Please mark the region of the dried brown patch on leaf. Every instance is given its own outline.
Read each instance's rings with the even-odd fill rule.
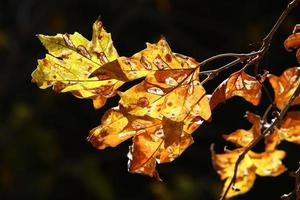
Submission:
[[[256,78],[249,75],[243,71],[239,71],[230,75],[230,77],[222,82],[216,89],[213,93],[210,100],[210,105],[212,110],[220,103],[225,101],[230,98],[234,96],[239,96],[243,98],[247,101],[251,103],[255,106],[259,104],[261,96],[261,84]]]
[[[284,71],[279,77],[274,75],[271,75],[268,77],[271,85],[272,85],[275,95],[275,101],[276,105],[279,109],[283,109],[290,98],[293,94],[300,82],[299,75],[299,68],[295,67],[294,68],[290,68]],[[295,105],[300,103],[300,98],[298,97],[294,100],[293,104]]]

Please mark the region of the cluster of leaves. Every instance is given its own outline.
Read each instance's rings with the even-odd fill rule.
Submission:
[[[91,130],[87,139],[98,149],[103,149],[107,147],[114,147],[131,137],[133,142],[129,149],[128,158],[128,170],[133,173],[139,173],[160,179],[156,168],[156,164],[171,162],[193,143],[192,133],[206,120],[211,119],[211,111],[220,103],[234,96],[239,96],[256,106],[260,103],[262,83],[268,78],[275,91],[275,103],[279,110],[283,108],[300,82],[298,68],[292,68],[287,70],[279,77],[265,73],[259,78],[253,77],[245,72],[246,67],[230,75],[211,95],[207,95],[202,83],[199,78],[200,70],[200,63],[193,58],[172,52],[166,40],[162,37],[156,44],[147,44],[146,48],[130,57],[120,57],[114,47],[110,34],[105,31],[99,19],[93,25],[93,33],[91,42],[78,33],[70,34],[59,34],[52,36],[38,35],[38,37],[49,52],[44,59],[38,60],[38,67],[32,74],[32,80],[42,89],[52,87],[55,92],[71,92],[75,97],[92,99],[94,107],[97,109],[103,106],[108,98],[118,95],[120,98],[118,106],[110,109],[102,117],[101,124]],[[287,169],[280,163],[286,153],[275,148],[283,140],[300,144],[300,112],[290,112],[283,121],[283,125],[265,138],[266,146],[266,152],[256,153],[250,150],[242,162],[237,173],[236,187],[240,190],[231,190],[228,196],[233,196],[248,191],[254,183],[256,174],[262,176],[277,176]],[[213,153],[213,163],[222,180],[226,179],[224,189],[234,174],[234,164],[242,151],[259,135],[267,123],[258,116],[248,112],[247,118],[253,125],[250,130],[238,130],[224,137],[228,141],[232,142],[237,145],[238,149],[219,154]],[[300,33],[295,33],[289,37],[285,43],[286,48],[300,48]],[[141,82],[122,92],[118,90],[123,83],[143,78]],[[296,57],[300,59],[299,49]],[[294,103],[300,103],[298,97]]]
[[[239,129],[228,135],[223,136],[225,140],[236,145],[238,148],[234,150],[227,150],[223,153],[217,154],[212,150],[213,165],[219,174],[222,180],[226,180],[223,189],[224,194],[235,175],[234,187],[230,188],[226,196],[231,197],[244,193],[250,190],[254,183],[256,175],[263,176],[277,176],[286,171],[286,167],[282,164],[282,160],[286,155],[285,151],[275,149],[282,141],[286,141],[300,144],[300,111],[289,111],[281,123],[280,128],[276,128],[269,133],[264,137],[265,145],[265,151],[257,153],[250,150],[246,154],[244,158],[239,165],[235,173],[235,165],[241,153],[245,151],[254,140],[261,135],[263,130],[270,125],[267,121],[259,116],[249,112],[245,116],[252,125],[249,130]],[[231,94],[237,94],[254,105],[258,105],[261,95],[261,87],[265,78],[258,80],[248,75],[243,71],[239,71],[234,73],[217,88],[213,94],[211,99],[212,107],[218,102],[231,96]],[[274,103],[279,110],[284,109],[295,90],[300,83],[299,74],[300,76],[300,69],[296,67],[285,70],[280,77],[268,73],[267,77],[274,91]],[[300,33],[295,32],[284,42],[286,50],[290,50],[294,48],[298,49],[300,46]],[[300,96],[293,101],[293,105],[300,104]],[[297,52],[297,59],[300,60],[299,49]],[[294,27],[296,31],[298,26]]]

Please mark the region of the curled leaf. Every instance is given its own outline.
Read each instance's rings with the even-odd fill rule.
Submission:
[[[212,110],[220,103],[225,101],[230,98],[234,96],[239,96],[243,98],[247,101],[251,103],[255,106],[259,104],[261,96],[261,84],[256,78],[249,75],[243,71],[239,71],[230,75],[228,79],[224,80],[215,90],[212,95],[210,101],[210,105]]]
[[[300,48],[299,50],[300,44],[300,33],[297,33],[297,32],[300,28],[299,24],[297,25],[296,25],[294,29],[294,33],[287,38],[284,43],[285,48],[289,51],[291,51],[293,49],[298,49],[296,55],[296,56],[298,60],[299,63],[300,61]]]
[[[118,58],[118,54],[113,45],[111,35],[104,30],[101,21],[97,20],[93,26],[93,33],[92,40],[89,41],[80,34],[76,32],[73,34],[58,34],[54,36],[38,35],[38,37],[48,51],[49,52],[44,59],[38,60],[38,65],[36,70],[32,74],[32,79],[40,88],[44,89],[52,86],[56,92],[72,92],[73,95],[79,98],[91,98],[94,102],[95,108],[100,108],[106,102],[106,98],[113,97],[116,93],[116,89],[122,85],[123,81],[112,79],[104,80],[100,80],[97,77],[89,78],[90,74],[107,62],[112,61]]]
[[[290,68],[286,70],[282,73],[280,77],[273,75],[268,76],[271,85],[272,85],[275,95],[275,101],[276,105],[279,109],[283,109],[286,104],[290,98],[293,94],[300,82],[299,75],[299,68],[295,67],[294,68]],[[295,105],[300,103],[300,98],[298,97],[294,100],[293,104]]]

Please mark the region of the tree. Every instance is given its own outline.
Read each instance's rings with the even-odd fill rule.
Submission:
[[[106,32],[99,19],[93,24],[93,36],[90,42],[78,33],[52,36],[37,35],[49,52],[44,59],[38,60],[38,67],[32,74],[32,80],[38,84],[42,89],[52,86],[56,92],[71,92],[75,97],[92,99],[95,108],[100,108],[106,103],[107,99],[116,95],[120,96],[119,106],[113,108],[106,112],[102,119],[102,124],[91,130],[88,139],[96,148],[101,149],[108,147],[114,147],[133,136],[133,144],[130,148],[128,155],[129,160],[128,167],[130,172],[143,174],[160,179],[155,167],[157,163],[171,162],[193,143],[193,139],[191,135],[203,122],[211,120],[211,112],[218,104],[227,100],[234,96],[239,96],[256,106],[260,103],[262,92],[266,93],[270,103],[262,117],[251,113],[247,113],[247,118],[253,125],[250,130],[240,129],[223,137],[234,144],[239,148],[232,150],[226,150],[223,154],[215,153],[212,145],[212,152],[213,164],[222,179],[226,179],[222,195],[222,199],[247,192],[253,186],[256,175],[265,176],[276,176],[284,172],[287,168],[281,162],[287,153],[276,148],[279,143],[284,140],[299,144],[299,112],[290,111],[290,107],[299,103],[299,68],[289,68],[279,77],[271,74],[262,67],[260,63],[268,51],[274,35],[286,17],[299,1],[294,0],[287,7],[262,42],[261,46],[258,50],[248,53],[227,53],[214,56],[199,63],[193,58],[173,53],[165,39],[161,38],[157,44],[147,44],[147,48],[129,57],[119,57],[117,52],[113,45],[110,34]],[[211,96],[207,95],[203,85],[217,77],[222,72],[238,64],[242,64],[241,68],[233,73],[218,86]],[[296,25],[293,33],[285,42],[286,49],[298,49],[300,41],[299,26]],[[222,58],[233,58],[234,60],[216,69],[201,72],[200,67]],[[134,81],[142,78],[146,79],[124,92],[118,91],[124,83]],[[265,151],[257,153],[252,150],[261,140],[265,140]],[[270,92],[264,84],[268,78],[275,92],[275,99],[271,97]],[[296,181],[296,190],[282,198],[288,198],[294,195],[299,198],[299,183]],[[248,74],[249,69],[253,70],[252,75]],[[300,59],[299,49],[296,57]],[[202,74],[205,78],[199,81]]]

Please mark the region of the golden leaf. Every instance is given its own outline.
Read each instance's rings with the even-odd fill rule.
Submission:
[[[254,114],[250,112],[247,112],[246,116],[249,122],[253,124],[253,125],[249,130],[239,129],[228,135],[223,135],[224,139],[233,143],[238,146],[245,147],[246,147],[257,137],[261,134],[261,121],[260,116]]]
[[[120,104],[127,109],[130,114],[138,116],[142,116],[146,115],[155,118],[165,117],[173,121],[182,122],[189,116],[196,117],[200,117],[205,120],[209,119],[211,115],[208,99],[205,94],[205,91],[199,80],[199,67],[194,69],[182,70],[165,70],[163,73],[159,71],[149,74],[143,82],[131,88],[125,92],[120,94],[121,97]],[[173,80],[171,85],[168,80]],[[177,84],[173,84],[174,81]]]
[[[261,96],[261,84],[256,78],[251,76],[247,74],[243,71],[239,71],[234,73],[233,73],[216,88],[211,97],[210,101],[210,105],[212,110],[220,103],[225,101],[230,98],[234,96],[238,96],[242,97],[247,101],[251,103],[255,106],[259,104]]]
[[[299,50],[300,44],[300,33],[296,33],[297,30],[298,32],[300,28],[299,24],[297,25],[296,25],[294,29],[294,33],[287,38],[284,43],[285,48],[289,51],[291,51],[293,49],[298,49],[296,55],[296,56],[298,60],[299,63],[300,61],[300,48]]]
[[[106,98],[114,96],[116,89],[122,85],[122,81],[113,79],[105,80],[99,80],[97,77],[89,78],[90,74],[107,62],[112,61],[118,58],[118,54],[113,45],[111,35],[104,30],[101,21],[97,20],[93,26],[93,33],[92,40],[89,41],[80,34],[76,32],[72,35],[66,34],[58,34],[54,36],[38,35],[38,37],[49,52],[44,59],[38,60],[38,65],[36,70],[32,74],[32,80],[37,83],[38,86],[43,89],[53,86],[53,89],[58,92],[72,92],[77,98],[89,98],[93,99],[95,108],[99,108],[106,102]]]
[[[94,71],[91,75],[91,77],[99,77],[100,79],[111,78],[123,81],[135,80],[136,79],[147,76],[151,72],[167,70],[174,69],[190,69],[198,67],[199,63],[192,58],[179,54],[173,53],[170,48],[167,42],[163,37],[155,44],[147,43],[147,48],[135,54],[131,57],[120,57],[114,61],[106,64],[102,67]],[[171,85],[173,80],[170,80]]]
[[[121,98],[119,102],[119,107],[107,112],[103,118],[102,123],[91,131],[88,139],[97,149],[103,149],[109,146],[113,147],[133,136],[133,143],[128,154],[129,159],[128,170],[133,173],[139,173],[160,179],[156,170],[156,164],[170,162],[179,156],[187,147],[193,143],[193,139],[191,135],[200,124],[201,120],[206,120],[210,118],[211,114],[209,103],[206,93],[199,79],[199,64],[191,58],[185,57],[181,55],[172,53],[165,40],[161,39],[157,44],[148,44],[148,47],[130,58],[126,58],[128,63],[123,62],[126,57],[122,57],[111,63],[107,64],[95,71],[92,75],[99,78],[106,77],[127,81],[146,76],[145,80],[123,92],[118,92]],[[147,60],[148,65],[153,67],[146,67],[145,60]]]
[[[277,176],[283,173],[286,169],[281,161],[286,155],[284,151],[276,150],[271,152],[256,153],[250,150],[245,156],[243,160],[239,164],[236,176],[236,181],[234,187],[230,189],[227,195],[228,198],[241,194],[245,193],[249,191],[253,185],[256,177],[256,174],[262,176]],[[226,152],[221,154],[212,153],[212,159],[214,167],[222,180],[226,180],[223,187],[223,193],[225,192],[234,174],[234,168],[237,160],[239,156],[246,148],[240,148],[235,150]]]
[[[292,112],[288,112],[281,125],[280,129],[278,130],[278,134],[279,134],[281,139],[284,140],[298,144],[300,144],[300,112],[294,111]]]
[[[299,68],[295,67],[294,68],[290,68],[286,70],[282,73],[280,77],[273,75],[268,76],[271,85],[272,85],[275,95],[275,101],[276,105],[279,109],[283,109],[286,104],[290,98],[293,94],[300,82],[299,75]],[[300,98],[298,97],[294,100],[293,104],[295,105],[300,103]]]

